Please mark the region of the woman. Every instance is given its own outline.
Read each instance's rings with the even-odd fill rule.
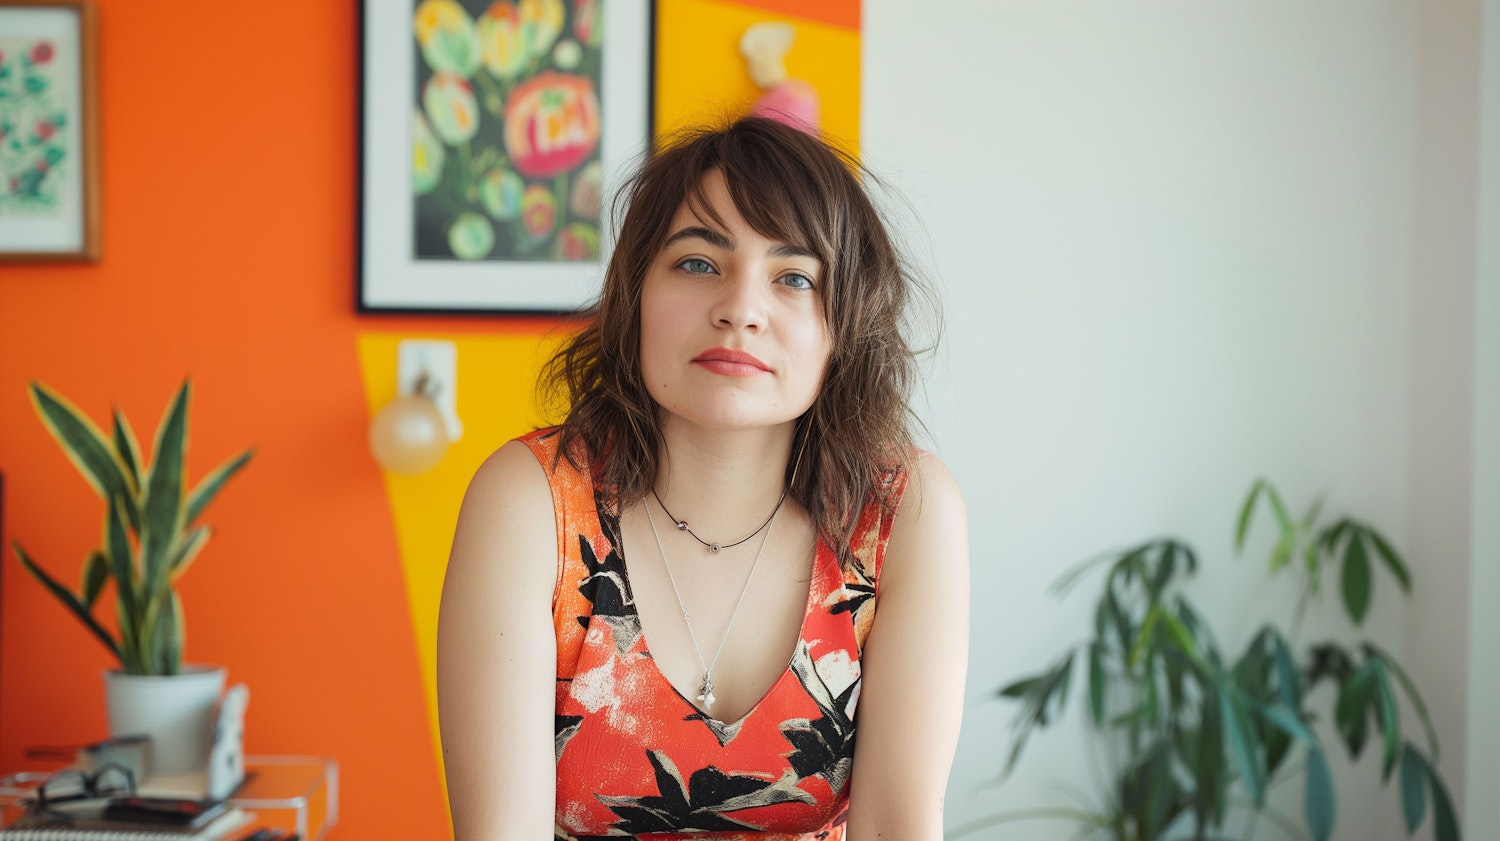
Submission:
[[[967,632],[967,527],[960,491],[940,461],[910,445],[907,398],[914,358],[900,328],[911,279],[848,160],[816,139],[768,119],[750,118],[681,139],[648,159],[627,190],[628,208],[592,319],[551,362],[549,381],[570,395],[566,422],[505,444],[477,471],[462,506],[444,588],[439,629],[438,692],[448,791],[458,841],[615,835],[720,833],[692,837],[940,839],[943,794],[959,730]]]

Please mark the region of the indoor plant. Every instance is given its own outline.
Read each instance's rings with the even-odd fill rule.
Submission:
[[[209,526],[194,524],[225,483],[249,462],[249,449],[221,464],[189,492],[186,485],[185,464],[191,384],[186,380],[178,391],[156,433],[151,462],[146,462],[129,422],[117,409],[113,414],[111,435],[106,436],[83,412],[40,382],[29,384],[30,397],[43,423],[104,502],[103,544],[87,556],[76,592],[47,573],[16,542],[12,545],[22,565],[75,614],[121,663],[115,684],[108,684],[112,732],[137,732],[146,725],[118,720],[123,696],[166,684],[131,678],[185,676],[179,683],[197,684],[199,694],[216,698],[224,677],[222,669],[182,668],[184,625],[181,602],[174,585],[203,548],[212,532]],[[103,590],[112,583],[115,589],[117,638],[94,615]],[[153,764],[159,769],[170,768],[173,748],[168,739],[154,739]],[[174,701],[143,700],[147,712],[167,709]],[[175,702],[198,710],[203,701]]]
[[[1241,550],[1254,513],[1263,498],[1275,514],[1280,533],[1270,559],[1270,571],[1299,570],[1301,594],[1288,635],[1269,622],[1260,628],[1238,659],[1224,657],[1204,616],[1179,591],[1180,580],[1197,570],[1195,550],[1176,540],[1160,539],[1107,555],[1064,576],[1058,589],[1067,589],[1101,564],[1108,564],[1089,639],[1067,651],[1051,668],[1007,685],[998,694],[1022,703],[1006,773],[1013,768],[1029,735],[1052,724],[1066,705],[1074,671],[1084,672],[1088,723],[1116,755],[1099,808],[1049,809],[997,815],[955,829],[953,837],[1002,821],[1053,816],[1079,821],[1095,836],[1130,841],[1165,838],[1226,839],[1226,819],[1233,809],[1249,811],[1249,838],[1260,816],[1290,829],[1295,822],[1267,807],[1266,791],[1275,783],[1304,770],[1304,821],[1311,838],[1327,841],[1336,820],[1335,796],[1326,751],[1341,746],[1356,760],[1371,741],[1379,745],[1384,783],[1396,776],[1408,834],[1425,822],[1430,807],[1436,841],[1458,841],[1460,832],[1446,785],[1437,770],[1438,741],[1419,691],[1394,658],[1372,641],[1348,646],[1329,640],[1299,647],[1297,640],[1305,612],[1320,593],[1324,570],[1338,566],[1340,603],[1355,626],[1362,624],[1371,602],[1373,570],[1383,566],[1405,592],[1411,587],[1408,567],[1382,534],[1369,525],[1347,517],[1320,529],[1317,503],[1301,520],[1294,519],[1274,487],[1260,480],[1252,488],[1240,511],[1235,550]],[[1332,685],[1332,739],[1322,736],[1309,695],[1324,682]],[[1403,737],[1398,696],[1405,694],[1426,732],[1421,744]],[[1302,756],[1306,766],[1296,770],[1288,760]]]

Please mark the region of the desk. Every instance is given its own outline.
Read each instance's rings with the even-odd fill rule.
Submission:
[[[336,761],[322,756],[246,756],[246,780],[227,801],[231,804],[256,813],[258,825],[285,827],[296,831],[304,841],[322,841],[338,820],[338,767]],[[23,772],[0,776],[0,826],[7,825],[21,814],[20,799],[31,792],[53,772]],[[152,787],[149,776],[142,787],[148,790]]]

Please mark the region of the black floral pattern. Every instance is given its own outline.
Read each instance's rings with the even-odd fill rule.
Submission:
[[[779,729],[794,749],[786,758],[800,777],[822,776],[836,793],[843,791],[853,767],[856,730],[848,711],[861,683],[858,677],[836,695],[816,668],[805,642],[800,641],[790,667],[823,715],[816,719],[794,719],[784,722]]]
[[[583,535],[579,536],[580,553],[588,574],[579,584],[578,590],[592,605],[593,615],[603,620],[612,630],[617,651],[622,655],[633,647],[641,634],[641,624],[626,582],[624,562],[618,550],[618,525],[611,545],[611,550],[602,560],[598,558],[590,541]],[[587,629],[590,618],[580,615],[577,620]]]
[[[813,803],[813,797],[796,787],[796,780],[787,775],[774,782],[753,776],[727,774],[712,766],[696,770],[685,783],[673,761],[663,751],[648,751],[648,757],[655,772],[658,796],[622,797],[598,796],[620,818],[612,828],[632,835],[650,832],[704,832],[764,829],[760,826],[725,817],[727,813],[789,802]]]

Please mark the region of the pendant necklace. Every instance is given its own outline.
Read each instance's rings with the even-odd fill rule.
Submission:
[[[733,624],[742,605],[760,558],[769,539],[770,525],[780,507],[780,503],[766,522],[756,532],[766,531],[742,587],[738,600],[726,626],[712,661],[706,661],[697,639],[686,608],[678,587],[648,504],[642,503],[673,591],[696,654],[703,669],[703,675],[699,693],[696,697],[703,705],[703,710],[710,712],[715,699],[711,674],[719,659]],[[710,551],[717,552],[716,548],[711,546]],[[680,523],[679,528],[683,527],[686,523]]]
[[[716,555],[723,549],[732,548],[748,541],[767,528],[784,502],[788,493],[790,485],[788,485],[781,494],[776,505],[771,513],[763,523],[747,536],[733,543],[723,544],[705,540],[693,532],[686,521],[676,518],[665,506],[653,486],[651,492],[657,503],[675,524],[677,529],[690,535],[709,550],[710,554]]]

